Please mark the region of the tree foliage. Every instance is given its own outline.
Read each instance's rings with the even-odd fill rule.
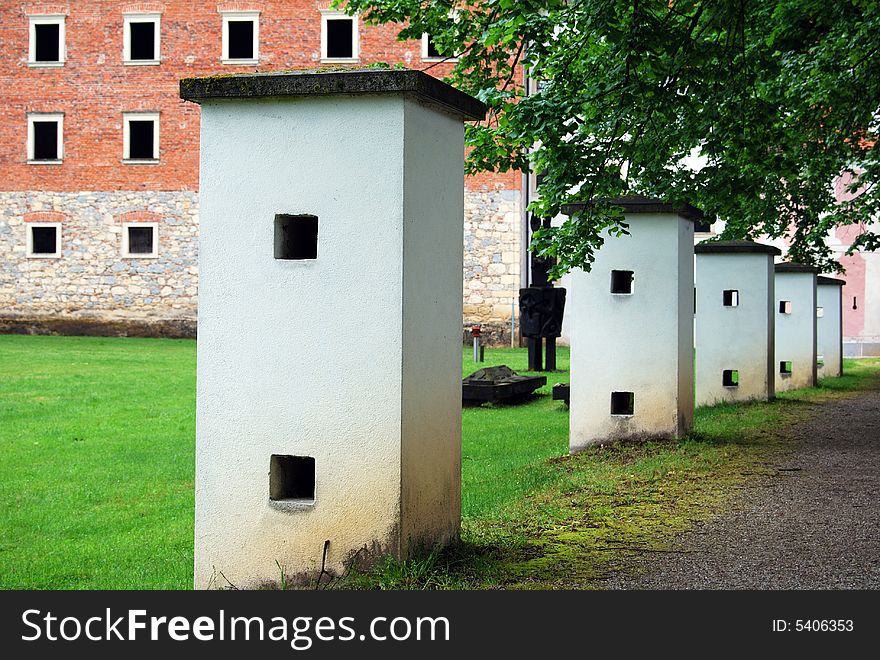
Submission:
[[[532,209],[543,217],[556,215],[563,204],[635,194],[691,203],[726,222],[725,238],[790,237],[792,257],[830,269],[837,268],[826,245],[827,231],[838,225],[859,224],[863,231],[853,248],[876,249],[880,236],[870,230],[880,211],[880,167],[876,146],[880,100],[880,8],[875,0],[515,0],[348,0],[346,7],[370,23],[401,23],[399,39],[417,39],[428,32],[441,52],[458,55],[450,82],[489,104],[488,120],[467,127],[468,171],[523,169],[543,174]],[[598,201],[589,214],[537,234],[534,244],[543,254],[559,258],[558,274],[572,267],[589,267],[604,228],[625,232],[619,212]],[[848,189],[847,202],[836,199],[834,185],[842,180]],[[525,95],[522,66],[538,87]],[[702,167],[682,166],[697,161]]]

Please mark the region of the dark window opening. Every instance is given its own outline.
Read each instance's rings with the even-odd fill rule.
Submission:
[[[228,59],[254,59],[254,21],[250,20],[244,20],[242,21],[228,21]]]
[[[58,62],[61,60],[60,45],[60,26],[57,24],[39,24],[34,25],[35,45],[35,62]]]
[[[696,233],[710,233],[712,230],[712,221],[704,218],[694,222],[694,229]]]
[[[158,58],[155,52],[155,28],[156,26],[154,22],[133,22],[129,24],[130,32],[130,60],[154,60]]]
[[[129,159],[155,159],[154,146],[154,138],[155,122],[151,120],[129,120]]]
[[[326,22],[326,58],[353,58],[353,31],[354,21],[351,19],[328,19]]]
[[[441,52],[437,47],[432,37],[429,35],[427,38],[427,57],[432,58],[443,58],[448,56]]]
[[[274,255],[276,259],[292,260],[317,259],[318,221],[318,216],[277,214],[275,218],[274,235],[275,240],[274,249]]]
[[[293,499],[314,501],[315,497],[315,458],[285,455],[271,455],[270,462],[270,482],[269,487],[271,500],[289,500]]]
[[[739,384],[739,375],[738,370],[723,370],[722,378],[723,386],[728,387],[737,387]]]
[[[857,310],[858,308],[857,301],[857,297],[854,296],[853,299],[852,308],[853,310]]]
[[[723,290],[723,306],[732,307],[738,306],[739,300],[739,294],[738,290]]]
[[[615,270],[611,270],[611,294],[631,294],[633,291],[633,283],[634,275],[633,271]]]
[[[58,160],[58,121],[33,121],[33,146],[34,150],[33,157],[34,160]]]
[[[792,314],[792,301],[779,301],[779,314]]]
[[[154,251],[154,231],[153,227],[128,227],[128,252],[131,254],[152,254]]]
[[[611,415],[633,415],[634,411],[634,392],[611,392]]]
[[[31,227],[32,245],[32,254],[57,254],[57,227]]]
[[[780,361],[780,374],[792,374],[792,361]]]

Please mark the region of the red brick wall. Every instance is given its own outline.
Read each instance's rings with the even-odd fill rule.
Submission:
[[[53,211],[38,211],[26,213],[22,216],[23,222],[62,222],[68,218],[64,213]]]
[[[9,191],[36,190],[68,191],[149,190],[197,190],[199,106],[178,100],[178,79],[190,76],[320,66],[320,8],[327,8],[329,0],[295,0],[236,2],[166,0],[162,2],[123,2],[103,0],[70,0],[66,2],[19,2],[8,0],[0,3],[0,116],[0,188]],[[217,7],[260,10],[260,67],[221,64],[221,18]],[[122,64],[123,10],[161,8],[161,64],[157,66],[126,66]],[[66,12],[66,64],[59,68],[28,68],[28,14]],[[122,165],[122,113],[129,111],[160,111],[160,164]],[[26,141],[28,112],[64,112],[64,162],[59,165],[27,165]],[[404,62],[409,68],[423,68],[432,65],[421,60],[421,42],[397,42],[395,26],[368,27],[360,23],[360,62]],[[481,175],[468,182],[469,189],[520,188],[517,173]],[[431,75],[443,76],[451,65],[431,66]]]

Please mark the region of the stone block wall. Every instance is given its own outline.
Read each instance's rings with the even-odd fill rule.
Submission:
[[[76,334],[133,334],[151,336],[192,336],[195,332],[198,278],[197,263],[198,207],[196,192],[161,192],[126,191],[120,192],[0,192],[0,252],[5,256],[0,263],[0,329],[10,332],[54,332]],[[122,258],[123,222],[154,222],[158,224],[157,258]],[[26,254],[26,223],[44,221],[61,222],[61,248],[59,258],[29,258]]]
[[[195,336],[197,303],[198,196],[197,192],[93,192],[0,192],[0,253],[7,255],[0,262],[0,332],[49,332],[63,334],[93,334],[158,336]],[[518,295],[520,271],[520,196],[517,190],[465,191],[463,340],[469,343],[471,324],[481,323],[485,345],[510,345],[511,313],[515,313],[515,333],[518,333]],[[159,249],[157,258],[121,258],[123,222],[158,222]],[[26,224],[35,221],[62,222],[60,258],[27,258],[26,253]]]
[[[510,189],[465,191],[464,252],[464,339],[469,342],[471,324],[482,324],[483,343],[491,345],[510,345],[511,315],[515,315],[516,326],[513,333],[518,335],[518,292],[520,287],[521,221],[520,208],[521,200],[519,191]]]

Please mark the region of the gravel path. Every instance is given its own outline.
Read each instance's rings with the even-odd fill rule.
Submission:
[[[675,552],[646,556],[642,561],[643,574],[633,577],[620,574],[605,582],[608,589],[880,589],[880,391],[868,395],[828,404],[818,417],[791,429],[799,440],[798,448],[774,461],[778,475],[747,487],[734,511],[681,535],[674,546]]]

